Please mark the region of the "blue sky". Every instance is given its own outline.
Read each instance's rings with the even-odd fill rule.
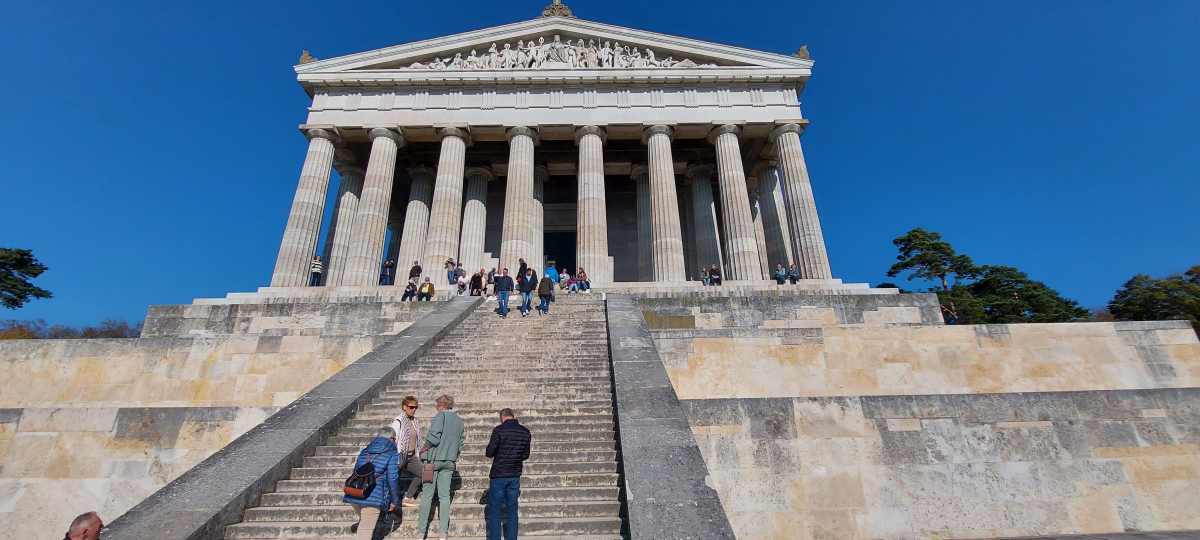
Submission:
[[[817,64],[802,101],[812,125],[804,142],[835,276],[851,281],[881,282],[895,255],[890,239],[917,225],[938,231],[979,262],[1014,265],[1088,306],[1101,306],[1132,273],[1167,274],[1200,262],[1200,74],[1198,64],[1200,2],[1023,1],[1015,2],[655,2],[573,0],[568,3],[581,18],[787,54],[807,43]],[[54,323],[89,324],[108,317],[141,320],[147,306],[253,289],[268,281],[307,143],[296,130],[308,101],[290,69],[303,47],[323,58],[535,17],[545,2],[325,2],[18,2],[7,6],[0,28],[0,51],[6,60],[0,98],[5,105],[0,154],[7,169],[0,182],[0,246],[30,247],[51,269],[36,282],[56,294],[18,311],[0,311],[0,318],[42,318]]]

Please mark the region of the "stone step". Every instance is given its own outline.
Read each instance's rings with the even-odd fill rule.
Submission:
[[[298,539],[327,538],[351,535],[349,527],[352,522],[333,523],[311,522],[255,522],[230,525],[225,530],[226,540],[268,539]],[[615,515],[609,517],[561,519],[557,518],[533,518],[520,521],[521,536],[552,535],[620,535],[621,519]],[[455,520],[452,514],[449,535],[453,538],[468,536],[485,536],[486,530],[484,520]],[[389,537],[408,538],[416,535],[416,519],[405,519],[400,528]],[[430,526],[430,537],[434,538],[433,530],[437,529],[435,524]]]
[[[529,488],[544,488],[607,487],[618,486],[619,476],[614,473],[580,474],[565,475],[557,474],[544,475],[527,473],[522,475],[522,490]],[[288,479],[277,481],[275,492],[341,492],[345,479],[344,475],[342,478]],[[476,477],[463,477],[460,489],[485,489],[489,483],[488,477],[480,476]]]
[[[567,416],[584,416],[597,415],[612,416],[612,406],[602,406],[600,407],[532,407],[521,409],[512,407],[518,418],[523,422],[528,418]],[[373,416],[392,418],[399,414],[400,406],[378,405],[368,405],[360,409],[356,416]],[[481,409],[467,410],[456,407],[456,411],[465,420],[479,418],[484,419],[497,420],[498,409]],[[425,407],[423,404],[417,416],[427,422],[431,419],[433,415],[424,415]]]
[[[536,396],[527,396],[523,399],[499,401],[489,400],[472,400],[459,403],[456,399],[455,411],[467,411],[473,413],[489,412],[494,414],[502,408],[511,408],[515,411],[529,409],[559,408],[565,410],[580,408],[612,407],[612,398],[600,399],[542,399]],[[371,402],[369,406],[392,407],[396,410],[399,410],[403,398],[381,398]]]
[[[613,438],[615,434],[612,425],[604,426],[595,426],[567,424],[558,424],[553,426],[548,426],[539,431],[533,433],[535,441],[548,440],[569,440],[574,437],[588,437],[584,440],[595,440],[590,438],[599,435]],[[373,438],[378,430],[388,424],[375,427],[346,427],[339,430],[336,436],[343,437],[360,437]],[[467,426],[465,432],[467,440],[475,440],[486,441],[491,435],[491,426]]]
[[[581,442],[543,441],[539,439],[534,442],[534,452],[583,452],[616,450],[616,441],[589,441]],[[361,450],[362,446],[344,445],[325,445],[316,447],[314,455],[319,456],[344,455],[356,455]],[[465,444],[462,451],[463,455],[482,455],[486,446],[486,441],[481,440],[473,443],[469,441]]]
[[[557,474],[563,475],[580,474],[615,473],[617,468],[614,461],[607,462],[535,463],[526,463],[524,470],[529,474],[534,475]],[[346,479],[352,472],[352,467],[348,466],[338,467],[298,467],[291,470],[290,479],[296,480],[315,479]],[[464,478],[471,477],[487,477],[490,471],[490,463],[460,464],[457,468],[458,475]]]
[[[605,431],[563,431],[543,433],[538,433],[537,444],[541,444],[545,442],[578,442],[609,441],[616,440],[615,433],[612,429]],[[341,434],[330,437],[326,444],[338,446],[347,445],[364,446],[374,438],[374,430],[370,434],[358,435],[345,435]],[[475,440],[484,445],[490,436],[490,431],[481,431],[473,433],[468,432],[467,437],[468,444]]]
[[[541,429],[552,429],[557,425],[582,425],[595,426],[606,425],[611,428],[613,424],[612,415],[564,416],[543,416],[523,417],[519,423],[533,431]],[[393,421],[394,415],[373,414],[369,415],[358,414],[343,427],[358,427],[376,428],[382,425],[388,425]],[[463,417],[464,424],[469,427],[481,427],[491,429],[499,424],[497,414],[483,416]],[[424,429],[431,419],[418,417],[414,421]]]
[[[530,488],[525,486],[523,481],[520,494],[520,503],[533,502],[555,502],[566,503],[580,501],[605,501],[618,499],[620,488],[615,486]],[[340,489],[327,491],[283,492],[268,493],[263,495],[261,503],[264,507],[313,506],[330,506],[343,505],[343,495]],[[456,500],[469,501],[478,501],[485,491],[484,489],[460,489],[455,494]]]
[[[613,421],[611,412],[587,414],[529,414],[523,411],[513,411],[517,414],[521,424],[527,426],[540,425],[547,422],[574,422]],[[381,422],[391,422],[396,416],[392,411],[382,412],[369,412],[365,410],[358,412],[350,422],[351,425],[358,423],[364,424],[377,425]],[[466,414],[460,411],[459,415],[467,425],[482,424],[495,426],[499,424],[498,413],[494,411]],[[431,421],[432,415],[425,416],[419,413],[414,420],[424,425]]]
[[[616,461],[616,451],[570,452],[550,452],[533,450],[525,464],[548,462],[552,463]],[[303,458],[303,467],[311,468],[328,467],[348,467],[352,465],[360,452],[356,450],[344,454],[316,456],[310,456]],[[491,459],[482,454],[473,454],[465,453],[461,457],[459,464],[491,464]],[[349,450],[354,447],[343,447]]]
[[[343,504],[332,506],[257,507],[248,509],[244,515],[245,522],[356,522],[357,514],[351,505]],[[616,500],[609,501],[539,502],[520,501],[519,514],[520,519],[598,517],[618,514],[620,503]],[[479,504],[478,497],[469,500],[452,494],[451,520],[484,520],[484,505]],[[417,521],[418,513],[416,508],[403,508],[404,521]]]
[[[495,384],[499,383],[521,385],[528,384],[549,385],[572,384],[598,384],[607,385],[612,381],[607,373],[603,374],[574,375],[560,374],[540,375],[533,371],[528,375],[522,375],[514,376],[508,373],[500,374],[482,369],[477,373],[460,375],[453,380],[457,382],[486,383]],[[389,385],[386,389],[399,391],[412,386],[420,387],[424,384],[444,382],[440,377],[433,376],[425,372],[409,372],[401,375],[399,382],[393,385]]]

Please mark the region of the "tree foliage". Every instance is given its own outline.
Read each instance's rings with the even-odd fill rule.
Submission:
[[[1188,320],[1200,333],[1200,265],[1195,265],[1183,273],[1156,279],[1144,274],[1135,275],[1118,290],[1108,305],[1108,311],[1119,320]]]
[[[916,228],[901,236],[894,239],[893,243],[899,251],[896,262],[886,274],[890,277],[895,277],[903,272],[910,272],[907,279],[937,280],[943,290],[950,290],[949,278],[953,274],[957,279],[971,278],[977,269],[969,256],[958,254],[948,242],[944,241],[939,233],[928,231],[922,228]]]
[[[38,261],[29,249],[0,248],[0,302],[8,309],[19,309],[32,298],[48,298],[52,296],[50,292],[32,284],[31,280],[37,277],[47,270],[46,266]]]
[[[1083,319],[1089,317],[1089,312],[1041,282],[1032,279],[1025,273],[1014,267],[999,265],[976,265],[969,256],[957,252],[939,233],[916,228],[892,241],[899,251],[896,263],[889,269],[888,275],[893,277],[907,271],[909,280],[920,279],[938,282],[939,286],[929,290],[938,294],[946,320],[954,324],[990,324],[1032,322],[1063,322]]]
[[[48,325],[42,320],[22,321],[14,320],[0,321],[0,340],[7,339],[78,339],[101,338],[134,338],[140,336],[141,330],[141,324],[131,325],[126,321],[107,319],[96,325],[80,327],[79,328],[62,325]]]

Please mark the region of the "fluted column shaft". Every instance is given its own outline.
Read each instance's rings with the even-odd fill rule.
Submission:
[[[653,274],[655,282],[680,281],[686,280],[683,248],[671,144],[673,131],[670,127],[658,125],[647,128],[644,136],[648,149],[648,163],[650,182],[652,221]]]
[[[347,264],[341,278],[341,284],[351,286],[369,286],[378,285],[393,184],[397,150],[405,141],[396,130],[375,127],[368,132],[372,140],[371,151],[348,251]]]
[[[814,197],[799,138],[800,126],[792,123],[777,128],[770,134],[776,145],[784,181],[784,199],[794,255],[803,278],[812,279],[831,279],[832,276]]]
[[[439,130],[441,144],[424,255],[422,266],[427,271],[443,268],[446,259],[458,259],[462,209],[465,159],[465,151],[469,137],[465,131],[455,128],[444,128]]]
[[[576,264],[585,268],[593,284],[607,284],[613,282],[613,270],[609,262],[603,149],[606,133],[604,129],[597,126],[583,126],[576,130],[576,139],[578,147],[577,231]]]
[[[770,272],[764,227],[763,214],[761,210],[759,196],[755,188],[749,188],[749,195],[750,207],[753,218],[753,224],[758,256],[759,267],[764,276],[769,276]]]
[[[500,254],[500,268],[508,268],[515,273],[519,265],[517,259],[524,258],[530,265],[534,254],[534,248],[532,240],[533,219],[534,161],[534,148],[537,141],[537,132],[526,127],[515,127],[508,130],[509,153],[504,214]]]
[[[697,266],[703,270],[714,264],[721,268],[724,274],[719,232],[717,226],[716,207],[712,190],[711,179],[714,168],[710,165],[699,165],[689,167],[688,171],[691,193],[691,200],[693,207],[694,230]]]
[[[759,204],[767,249],[767,256],[771,269],[776,264],[782,264],[786,267],[795,261],[792,250],[790,230],[787,219],[783,196],[783,184],[778,167],[773,164],[762,169],[759,173]]]
[[[397,259],[397,275],[407,279],[408,272],[414,262],[419,262],[424,252],[425,243],[433,194],[433,170],[426,167],[419,167],[408,170],[411,180],[408,202],[406,208],[403,229]],[[423,267],[424,275],[435,275],[432,269]]]
[[[339,167],[339,193],[331,220],[332,226],[326,241],[327,248],[325,286],[339,286],[345,269],[359,200],[363,186],[364,172],[360,167],[354,166]]]
[[[469,275],[483,266],[483,258],[486,229],[486,214],[487,186],[493,175],[490,169],[483,167],[473,167],[465,170],[466,180],[466,188],[461,237],[458,257]]]
[[[653,281],[653,273],[652,216],[651,199],[649,183],[649,170],[643,166],[638,166],[630,173],[635,183],[637,203],[637,227],[638,281]]]
[[[272,287],[295,287],[308,285],[310,263],[316,249],[335,151],[334,145],[337,135],[331,130],[315,128],[307,131],[309,145],[283,235],[271,281]]]
[[[753,218],[751,214],[744,169],[742,163],[737,126],[725,125],[715,129],[709,136],[716,148],[720,197],[722,213],[722,223],[725,239],[728,278],[738,280],[764,280],[760,264],[757,241],[754,232]]]
[[[549,178],[549,171],[545,166],[539,165],[535,167],[534,176],[533,203],[533,213],[531,225],[531,240],[533,248],[533,259],[526,262],[540,274],[545,271],[544,234],[544,219],[545,215],[544,204],[545,185]]]

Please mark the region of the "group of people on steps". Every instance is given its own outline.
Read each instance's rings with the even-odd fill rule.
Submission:
[[[375,485],[365,497],[345,495],[342,500],[351,505],[358,515],[358,522],[350,527],[357,540],[370,540],[382,515],[388,513],[399,514],[404,507],[418,508],[417,538],[427,538],[435,497],[440,539],[448,539],[452,500],[451,483],[466,440],[464,421],[454,409],[454,397],[443,394],[435,399],[436,413],[424,431],[416,415],[420,405],[414,396],[406,396],[401,403],[402,410],[390,425],[379,429],[373,439],[359,453],[355,463],[356,472],[370,462]],[[531,435],[528,429],[521,425],[512,409],[504,408],[498,412],[500,424],[493,428],[484,456],[492,459],[486,496],[486,528],[488,540],[516,540],[518,529],[518,498],[523,464],[530,456]],[[400,471],[407,471],[413,477],[404,490],[400,488]]]

